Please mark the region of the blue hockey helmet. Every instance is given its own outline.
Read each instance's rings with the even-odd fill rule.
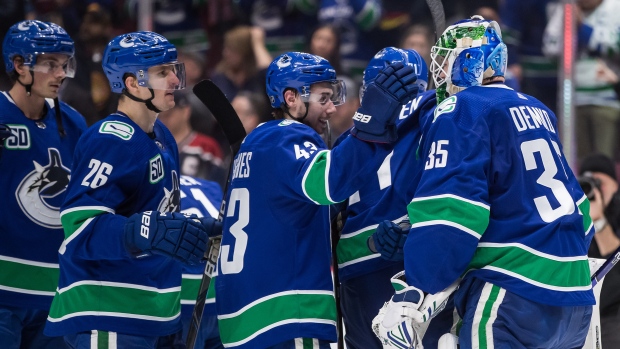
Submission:
[[[310,91],[311,85],[322,82],[327,82],[331,84],[333,93],[330,98],[334,105],[340,105],[344,103],[346,96],[346,86],[342,80],[337,80],[335,70],[327,60],[319,56],[307,53],[299,52],[289,52],[283,54],[278,57],[269,65],[266,75],[266,89],[272,108],[278,108],[284,104],[284,93],[286,89],[295,89],[306,103],[310,98]]]
[[[185,72],[184,63],[177,63],[177,48],[163,36],[154,32],[140,31],[120,35],[111,40],[104,51],[102,63],[103,69],[109,81],[111,90],[116,93],[122,93],[125,87],[124,82],[125,73],[135,75],[139,86],[165,90],[176,90],[185,88]],[[179,81],[172,84],[166,79],[167,73],[174,73]],[[149,68],[162,66],[162,71],[152,72]]]
[[[10,27],[5,36],[2,48],[6,71],[10,72],[14,70],[13,59],[17,56],[21,56],[24,61],[24,65],[33,70],[36,63],[37,56],[45,54],[63,54],[69,57],[67,64],[63,67],[67,77],[72,77],[75,75],[74,42],[63,28],[53,23],[49,23],[36,20],[26,20],[17,23]]]
[[[449,96],[469,87],[482,85],[483,80],[488,78],[505,75],[507,66],[507,49],[502,40],[501,30],[497,22],[485,20],[483,17],[475,15],[468,19],[460,21],[448,27],[431,50],[431,70],[437,91],[438,104]]]
[[[427,90],[428,84],[428,68],[426,62],[422,56],[418,52],[413,49],[404,49],[407,55],[408,60],[408,64],[412,66],[417,76],[417,80],[413,83],[418,86],[419,94]]]
[[[362,98],[366,88],[387,65],[396,62],[401,62],[412,66],[418,77],[418,79],[413,83],[418,86],[419,92],[423,92],[426,90],[428,83],[428,71],[427,66],[423,58],[414,50],[406,50],[393,47],[386,47],[377,52],[373,58],[369,62],[363,73],[363,82],[359,93],[360,99]]]

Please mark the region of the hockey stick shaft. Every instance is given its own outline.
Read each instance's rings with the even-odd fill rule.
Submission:
[[[620,259],[620,246],[601,266],[592,276],[591,279],[592,287],[596,286],[609,271],[617,264]]]
[[[224,197],[221,204],[219,214],[217,220],[222,221],[226,206],[227,199],[226,195],[230,184],[230,174],[234,163],[234,159],[246,134],[243,125],[234,109],[231,105],[226,97],[216,85],[210,80],[203,80],[196,85],[193,89],[194,93],[211,112],[218,122],[231,147],[232,156],[227,175],[227,179],[224,190]],[[209,285],[213,275],[216,271],[216,265],[221,242],[221,238],[215,238],[210,240],[206,256],[206,264],[195,305],[193,311],[190,325],[186,341],[186,347],[190,349],[194,348],[200,325],[205,305]]]

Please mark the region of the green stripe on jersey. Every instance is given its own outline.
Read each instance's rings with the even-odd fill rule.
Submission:
[[[342,235],[337,246],[337,250],[338,266],[343,267],[370,259],[373,254],[367,247],[367,239],[373,234],[376,229],[377,225],[369,227],[357,234],[348,236]]]
[[[480,243],[469,266],[468,271],[474,269],[491,269],[546,289],[565,292],[575,291],[575,288],[586,288],[591,284],[589,274],[589,266],[586,255],[570,258],[553,256],[528,248],[524,245],[512,244]]]
[[[96,331],[97,333],[97,349],[109,349],[110,345],[109,334],[109,332],[105,331]]]
[[[578,208],[583,217],[583,223],[584,233],[587,234],[590,229],[593,223],[589,213],[590,211],[590,203],[585,194],[578,204]]]
[[[195,277],[186,277],[184,273],[182,280],[181,293],[181,301],[184,301],[184,303],[195,302],[199,291],[202,277],[203,274],[197,274],[199,275],[191,274],[188,275],[195,275]],[[215,285],[214,287],[215,278],[211,278],[209,286],[207,293],[207,299],[215,299]]]
[[[489,211],[488,206],[481,204],[453,195],[440,195],[413,199],[408,206],[408,212],[411,219],[412,228],[430,225],[449,225],[475,236],[479,239],[487,228],[489,221]]]
[[[478,327],[478,332],[479,348],[486,348],[493,347],[493,343],[488,344],[487,340],[489,337],[487,331],[489,329],[492,331],[492,327],[486,328],[491,318],[495,319],[497,315],[497,309],[501,304],[494,305],[498,300],[501,288],[495,285],[487,284],[491,286],[491,290],[488,294],[488,298],[484,303],[484,305],[480,319],[474,318],[474,326],[478,319],[479,322]],[[488,287],[483,288],[483,294],[480,298],[484,297],[484,293],[487,291]]]
[[[177,316],[180,311],[180,288],[175,288],[157,292],[152,288],[145,289],[145,286],[127,284],[101,285],[99,281],[92,281],[100,285],[88,284],[77,284],[56,294],[50,310],[49,317],[50,321],[56,322],[67,316],[93,315],[93,313],[114,313],[115,317],[149,319],[154,318],[159,321],[171,319]],[[77,314],[83,312],[91,312],[84,314]],[[141,289],[130,287],[141,287]]]
[[[59,264],[43,263],[12,258],[10,257],[0,256],[0,289],[8,290],[20,293],[53,296],[57,287],[59,275]]]
[[[256,336],[270,329],[283,325],[300,322],[307,323],[317,322],[321,323],[332,322],[335,327],[336,315],[335,300],[332,292],[316,291],[304,291],[305,293],[298,293],[302,291],[293,291],[295,294],[281,293],[252,304],[248,308],[236,313],[218,316],[221,340],[226,347],[234,347],[248,342]]]
[[[318,153],[314,158],[311,165],[307,169],[302,182],[302,187],[307,197],[314,202],[321,205],[326,205],[335,204],[336,202],[332,201],[328,191],[329,191],[328,175],[331,162],[330,151],[324,150]]]
[[[111,212],[102,208],[100,209],[96,209],[92,208],[77,209],[66,212],[61,213],[61,222],[64,229],[65,236],[65,240],[71,237],[81,226],[85,221],[98,215],[104,213]]]

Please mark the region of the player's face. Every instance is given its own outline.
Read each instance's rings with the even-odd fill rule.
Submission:
[[[32,93],[43,98],[57,98],[59,90],[63,80],[66,78],[66,73],[65,69],[69,63],[69,56],[62,54],[46,54],[38,56],[36,63],[32,69],[34,76],[34,82],[32,88]]]
[[[310,126],[319,134],[323,134],[327,126],[327,122],[336,111],[334,104],[331,99],[334,92],[329,82],[322,82],[311,85],[311,94],[308,105],[309,107],[308,113],[304,123]]]
[[[149,78],[149,84],[151,84],[154,92],[154,98],[152,102],[159,110],[164,111],[171,109],[175,106],[174,97],[174,90],[177,89],[181,82],[172,65],[162,65],[149,68],[148,70]]]

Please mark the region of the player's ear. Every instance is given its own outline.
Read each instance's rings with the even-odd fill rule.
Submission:
[[[24,65],[24,61],[22,57],[20,56],[15,56],[13,59],[13,63],[14,69],[18,75],[25,75],[28,70],[28,67]]]
[[[138,82],[136,78],[133,74],[125,74],[123,78],[124,83],[125,87],[128,91],[137,93],[138,87]]]
[[[288,108],[292,107],[295,103],[297,97],[297,93],[296,90],[291,89],[287,89],[284,93],[284,100]]]

